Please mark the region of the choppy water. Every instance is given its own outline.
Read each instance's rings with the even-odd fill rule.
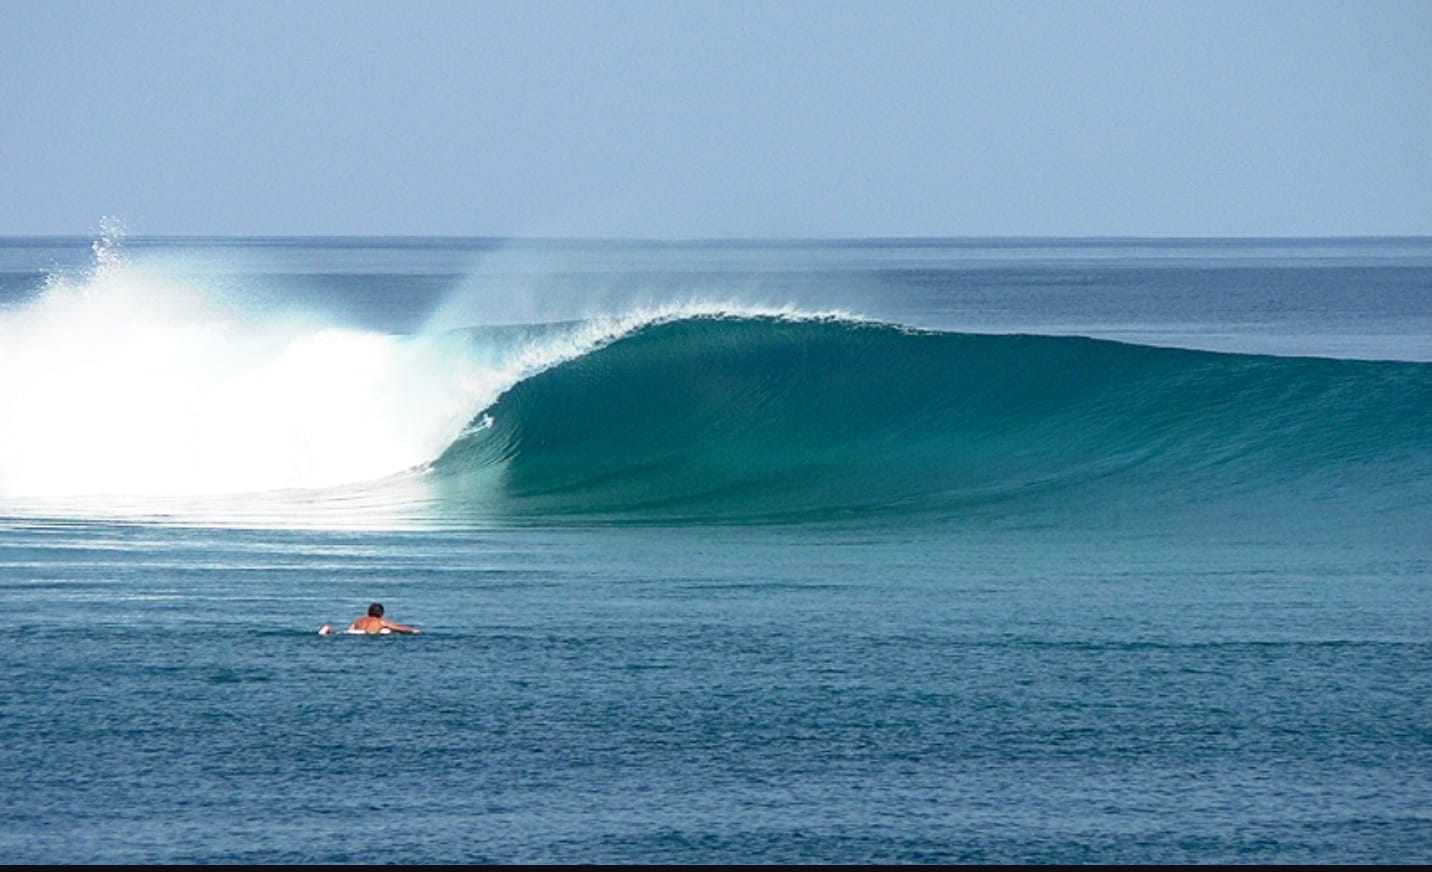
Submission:
[[[0,673],[0,764],[23,776],[0,789],[0,842],[11,862],[1251,862],[1425,862],[1432,848],[1432,635],[1432,241],[1414,240],[619,243],[445,240],[126,240],[7,240],[0,249],[0,588],[18,622]],[[374,598],[423,636],[319,638],[318,624],[351,620]]]

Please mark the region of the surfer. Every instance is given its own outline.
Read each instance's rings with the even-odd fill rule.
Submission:
[[[398,633],[415,634],[420,633],[419,629],[384,618],[384,608],[381,603],[374,603],[370,605],[366,616],[356,619],[347,629],[348,633],[380,634],[387,633]],[[332,635],[334,631],[328,623],[319,628],[319,635]]]

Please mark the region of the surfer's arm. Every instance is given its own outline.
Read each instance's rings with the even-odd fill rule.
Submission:
[[[382,626],[386,629],[393,631],[391,632],[416,634],[421,631],[417,628],[388,620],[382,618]]]

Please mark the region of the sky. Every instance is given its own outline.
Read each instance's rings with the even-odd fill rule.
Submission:
[[[107,215],[138,235],[420,235],[660,238],[1432,235],[1432,2],[1015,2],[799,2],[627,2],[444,2],[0,0],[0,235],[91,235]]]

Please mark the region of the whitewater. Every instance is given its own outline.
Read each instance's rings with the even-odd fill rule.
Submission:
[[[106,223],[96,237],[0,239],[0,591],[14,624],[0,668],[0,767],[23,775],[0,788],[0,847],[12,863],[368,862],[375,844],[412,863],[1426,862],[1432,854],[1432,637],[1432,239],[999,239],[655,241],[404,238],[156,238]],[[419,637],[319,637],[375,602]]]

